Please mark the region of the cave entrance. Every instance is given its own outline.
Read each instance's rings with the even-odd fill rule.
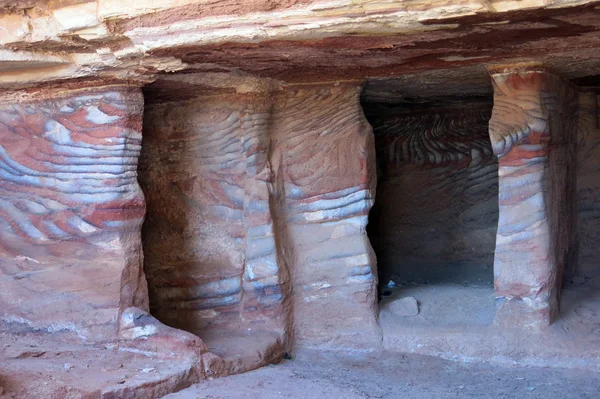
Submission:
[[[498,165],[489,140],[488,124],[493,104],[491,89],[487,86],[474,96],[437,96],[416,99],[390,93],[394,89],[403,90],[392,83],[368,82],[362,96],[363,111],[373,128],[376,143],[378,184],[375,203],[369,218],[368,233],[378,259],[379,289],[382,323],[385,329],[385,312],[390,311],[397,316],[411,316],[410,322],[403,318],[401,325],[433,325],[490,324],[494,317],[493,265],[498,219]]]

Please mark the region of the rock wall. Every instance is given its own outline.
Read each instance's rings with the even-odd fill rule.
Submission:
[[[198,99],[149,105],[145,122],[145,142],[140,169],[141,181],[148,201],[148,214],[144,229],[145,266],[148,277],[153,313],[167,324],[203,335],[209,329],[261,329],[278,332],[308,345],[341,345],[371,347],[379,342],[379,329],[376,322],[376,262],[365,231],[368,213],[374,199],[375,179],[374,149],[371,130],[362,113],[359,101],[360,86],[356,84],[334,87],[330,85],[302,86],[243,94],[201,95]]]
[[[577,198],[579,254],[576,272],[579,276],[594,277],[600,275],[600,264],[598,260],[598,244],[600,237],[600,126],[598,116],[598,104],[597,95],[592,93],[580,93],[579,98],[579,124],[577,148]]]
[[[388,106],[381,104],[365,104],[365,110],[374,129],[377,149],[379,178],[377,198],[370,218],[369,233],[377,254],[380,276],[387,281],[390,277],[397,281],[424,282],[438,282],[491,281],[498,215],[498,191],[497,162],[489,142],[488,123],[491,111],[491,102],[438,106],[422,109]]]
[[[131,306],[147,309],[147,288],[141,265],[142,257],[140,230],[144,214],[144,198],[137,182],[137,161],[140,150],[143,98],[139,88],[117,85],[74,90],[48,88],[35,93],[3,93],[0,103],[0,329],[11,332],[46,332],[90,342],[115,340],[120,312]]]
[[[496,295],[500,299],[496,320],[501,324],[534,327],[549,324],[558,313],[558,299],[563,272],[574,262],[576,244],[575,223],[575,153],[577,121],[577,95],[570,85],[559,77],[541,70],[516,70],[492,75],[494,86],[494,105],[490,126],[490,136],[494,151],[499,157],[499,202],[500,212],[494,268]]]

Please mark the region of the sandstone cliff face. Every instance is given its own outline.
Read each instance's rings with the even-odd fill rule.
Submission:
[[[596,1],[556,0],[499,1],[467,0],[455,1],[315,0],[257,1],[243,2],[227,0],[211,1],[200,0],[120,1],[113,0],[37,1],[18,0],[0,4],[0,87],[26,87],[50,81],[84,78],[105,79],[133,79],[143,83],[153,80],[157,74],[176,71],[238,71],[299,82],[371,77],[399,76],[433,70],[473,66],[473,75],[486,78],[487,72],[484,64],[503,62],[541,61],[571,78],[600,73],[592,50],[600,44]]]
[[[233,327],[237,323],[257,324],[259,328],[281,328],[282,304],[285,287],[289,286],[286,272],[282,274],[278,265],[270,198],[271,172],[268,161],[269,145],[270,99],[261,95],[235,97],[205,97],[182,104],[167,103],[150,107],[145,123],[145,150],[140,170],[148,204],[148,215],[144,230],[145,238],[146,270],[151,288],[153,309],[158,317],[171,325],[197,332],[209,327]]]
[[[378,265],[365,228],[376,196],[377,166],[374,135],[358,100],[366,80],[364,96],[387,104],[380,119],[375,119],[381,182],[374,219],[381,229],[376,235],[383,275],[409,276],[408,263],[421,259],[442,264],[446,273],[457,273],[445,264],[476,261],[493,266],[497,309],[494,356],[508,352],[504,331],[546,328],[558,315],[562,277],[598,275],[596,252],[598,179],[596,95],[575,93],[577,89],[600,92],[600,2],[572,0],[484,1],[290,0],[283,1],[183,0],[131,1],[103,0],[30,1],[0,2],[0,117],[0,332],[96,344],[186,364],[163,380],[177,388],[205,376],[241,372],[279,359],[299,345],[323,348],[375,349],[382,343],[377,304]],[[430,101],[455,104],[451,108],[412,112]],[[413,336],[403,340],[410,351],[427,346]],[[494,104],[475,105],[469,100],[488,96]],[[474,354],[485,352],[487,343],[483,333]],[[146,397],[157,396],[162,388],[147,388]],[[443,345],[430,353],[452,353]],[[390,104],[405,109],[393,116]],[[119,386],[112,394],[134,392]]]

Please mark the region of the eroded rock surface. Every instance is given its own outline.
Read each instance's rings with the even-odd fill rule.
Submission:
[[[574,260],[575,236],[574,226],[575,164],[575,150],[577,122],[577,95],[571,86],[559,77],[542,71],[521,71],[517,71],[492,75],[494,83],[494,106],[490,123],[490,136],[495,153],[499,155],[499,218],[494,265],[496,295],[501,298],[496,321],[510,325],[548,325],[558,313],[558,294],[565,265]]]
[[[272,212],[271,187],[271,170],[268,162],[271,98],[265,93],[252,93],[245,95],[203,95],[184,103],[167,102],[149,105],[145,121],[145,144],[140,169],[141,181],[148,203],[148,214],[144,229],[145,267],[149,282],[151,310],[163,323],[194,333],[207,343],[211,351],[227,360],[207,359],[207,374],[220,375],[239,372],[278,360],[282,357],[290,312],[286,304],[286,296],[291,286],[286,269],[279,266]]]
[[[144,198],[137,181],[137,161],[141,146],[142,96],[139,88],[117,85],[62,92],[58,89],[46,90],[23,101],[17,93],[4,95],[0,107],[0,289],[0,306],[2,310],[2,330],[7,331],[37,331],[72,335],[85,342],[106,341],[116,338],[118,315],[125,308],[131,306],[147,308],[146,282],[142,270],[140,229],[144,214]]]
[[[597,246],[600,230],[599,206],[600,202],[600,173],[600,125],[598,117],[599,112],[598,105],[598,96],[594,93],[580,93],[579,98],[579,107],[578,111],[579,123],[577,146],[577,210],[578,216],[577,237],[579,245],[578,250],[579,254],[578,263],[575,269],[571,268],[565,277],[569,278],[575,273],[585,281],[585,277],[596,277],[600,271],[597,260]]]
[[[487,137],[484,133],[489,113],[477,106],[452,112],[433,107],[416,116],[410,109],[397,121],[383,121],[395,131],[381,143],[382,165],[408,188],[382,184],[383,224],[400,220],[407,233],[386,236],[384,262],[413,260],[424,251],[432,259],[461,262],[469,256],[491,264],[491,246],[495,243],[495,288],[499,303],[495,338],[475,332],[476,345],[463,346],[468,333],[458,328],[423,337],[419,326],[412,325],[387,342],[405,350],[477,358],[515,352],[534,363],[544,344],[534,332],[522,346],[511,347],[510,340],[523,334],[519,327],[546,327],[557,313],[562,273],[584,280],[595,268],[592,248],[597,229],[593,219],[581,224],[583,267],[575,269],[575,155],[584,171],[578,196],[581,219],[593,208],[597,192],[592,95],[577,97],[569,80],[592,87],[600,74],[600,2],[572,0],[481,1],[288,0],[284,1],[180,0],[135,1],[97,0],[37,1],[0,2],[0,90],[20,90],[0,94],[0,328],[13,341],[16,336],[51,341],[57,353],[68,347],[56,337],[91,345],[144,368],[152,358],[179,364],[154,379],[137,373],[132,384],[117,374],[75,391],[108,397],[156,397],[205,377],[232,374],[277,361],[296,346],[370,350],[382,346],[382,333],[377,320],[377,266],[365,228],[376,190],[376,156],[372,131],[362,112],[359,95],[366,78],[370,80],[364,96],[382,102],[416,106],[432,99],[439,104],[493,94],[488,72],[492,71],[494,106]],[[595,362],[597,349],[581,352],[593,334],[569,335],[567,322],[554,342],[574,343],[545,352],[565,364]],[[17,382],[28,367],[41,367],[27,354],[24,363],[9,361],[18,393],[35,387]],[[499,157],[499,225],[495,239],[490,234],[495,218],[496,170],[493,154]],[[140,173],[148,205],[143,247],[140,232],[146,204],[136,179],[139,150],[143,151]],[[50,363],[66,374],[81,366],[82,344],[72,360]],[[413,319],[425,319],[433,304],[425,302]],[[593,307],[578,310],[594,323]],[[57,384],[57,393],[72,384]]]
[[[325,85],[268,90],[242,95],[201,96],[176,107],[169,101],[151,106],[145,129],[147,142],[142,164],[142,182],[148,199],[148,217],[145,227],[146,267],[155,315],[168,324],[194,332],[202,337],[213,336],[215,329],[231,330],[234,337],[241,338],[235,330],[277,332],[291,345],[291,337],[316,345],[334,342],[351,346],[377,345],[378,337],[375,307],[375,261],[365,230],[368,213],[373,201],[375,182],[372,133],[361,111],[359,101],[360,86],[355,84],[332,88]],[[361,334],[354,331],[360,322]]]
[[[377,197],[370,219],[369,231],[378,259],[380,273],[386,280],[391,278],[405,282],[462,282],[491,281],[498,215],[498,198],[497,161],[490,144],[488,125],[492,105],[490,100],[483,99],[462,104],[427,104],[420,106],[387,105],[383,103],[363,102],[365,111],[374,129],[378,160],[378,188]]]
[[[281,285],[287,282],[284,276],[280,279],[269,199],[270,169],[267,160],[269,143],[268,132],[270,105],[268,98],[238,97],[215,97],[205,97],[183,104],[166,103],[151,107],[146,118],[146,147],[141,168],[142,181],[148,201],[148,216],[145,228],[146,268],[151,289],[153,308],[159,317],[169,324],[192,331],[198,331],[210,327],[231,327],[235,324],[256,323],[262,328],[281,327],[283,289]]]
[[[278,229],[284,258],[292,273],[294,318],[296,338],[303,344],[330,347],[372,347],[377,345],[380,333],[376,321],[376,259],[366,233],[368,214],[374,200],[376,180],[375,153],[372,131],[362,112],[359,100],[360,86],[350,84],[333,87],[325,85],[291,87],[277,96],[274,111],[271,141],[272,150],[271,163],[275,174],[276,194],[279,223]]]
[[[592,50],[600,44],[598,1],[564,0],[493,1],[474,0],[450,1],[446,0],[395,2],[376,0],[290,0],[275,2],[267,0],[240,3],[235,1],[173,0],[125,2],[114,0],[89,0],[61,2],[20,0],[0,4],[0,87],[23,87],[61,79],[85,78],[153,80],[157,73],[180,71],[239,71],[296,82],[397,76],[437,69],[450,69],[499,62],[543,61],[570,78],[600,73],[596,56]],[[486,68],[475,68],[472,80],[486,78]]]

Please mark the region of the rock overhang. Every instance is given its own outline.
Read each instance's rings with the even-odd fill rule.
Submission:
[[[531,1],[525,2],[497,1],[417,1],[403,2],[373,1],[257,1],[243,4],[233,1],[168,0],[153,2],[82,1],[11,2],[0,9],[0,51],[0,88],[18,88],[35,86],[47,82],[89,78],[110,79],[137,79],[143,84],[159,76],[180,72],[208,72],[243,73],[290,82],[324,81],[373,77],[398,77],[440,71],[482,66],[500,62],[538,61],[547,64],[569,78],[600,74],[597,59],[592,50],[600,45],[600,1]],[[475,80],[485,76],[485,68],[480,68],[472,75]]]

